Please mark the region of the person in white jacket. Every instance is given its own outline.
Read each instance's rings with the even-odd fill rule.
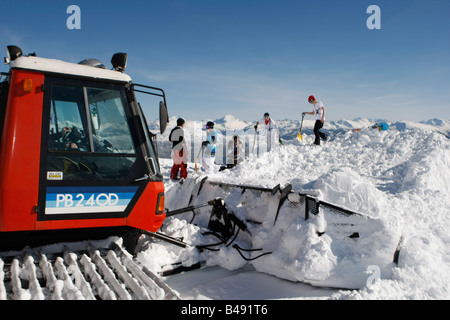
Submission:
[[[216,146],[218,139],[218,134],[214,127],[214,123],[210,120],[206,125],[206,140],[202,142],[202,165],[204,169],[207,174],[211,173],[215,173],[219,171],[220,167],[215,164],[216,150]]]
[[[283,142],[280,138],[279,130],[275,121],[271,119],[269,113],[266,112],[264,115],[264,118],[257,122],[255,126],[254,127],[256,132],[258,130],[258,126],[261,124],[262,129],[266,129],[266,140],[267,152],[271,151],[273,147],[274,147],[278,144],[276,144],[277,139],[280,144]]]
[[[310,115],[315,115],[316,120],[314,128],[315,138],[314,145],[320,145],[321,138],[326,143],[328,140],[328,136],[319,130],[322,128],[325,122],[325,112],[326,114],[325,108],[322,102],[318,100],[317,101],[313,95],[312,95],[308,97],[308,102],[313,105],[313,111],[311,112],[303,112],[302,114],[303,116],[307,114]]]

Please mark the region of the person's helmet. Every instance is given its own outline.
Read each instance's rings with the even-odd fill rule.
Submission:
[[[178,118],[177,121],[177,126],[182,126],[185,122],[186,121],[182,118]]]
[[[212,121],[208,121],[210,122],[207,122],[206,127],[207,129],[211,129],[214,128],[214,123]]]
[[[308,97],[308,102],[310,103],[316,100],[314,96],[312,95]]]

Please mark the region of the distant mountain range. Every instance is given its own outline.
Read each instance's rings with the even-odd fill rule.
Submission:
[[[406,121],[398,121],[392,122],[385,119],[377,119],[357,118],[352,120],[347,120],[327,121],[324,126],[323,131],[332,136],[339,133],[344,133],[356,129],[371,128],[375,123],[386,122],[390,125],[389,130],[396,130],[400,131],[412,129],[431,130],[439,132],[450,139],[450,120],[432,119],[420,122]],[[227,142],[231,138],[233,134],[237,134],[247,139],[248,143],[252,140],[255,133],[254,126],[257,120],[253,122],[242,120],[233,115],[227,115],[219,119],[212,120],[219,133],[219,139],[224,136]],[[162,136],[159,132],[159,120],[149,124],[149,128],[153,133],[157,134],[159,156],[163,158],[170,158],[171,144],[168,140],[170,132],[176,125],[177,116],[172,116],[166,130]],[[208,120],[202,121],[185,119],[186,122],[184,128],[187,141],[191,143],[191,159],[197,156],[192,153],[195,151],[193,141],[201,142],[205,134],[205,125]],[[279,120],[273,119],[276,121],[280,131],[281,139],[288,143],[296,138],[300,127],[300,119],[292,120],[287,119]],[[311,116],[307,116],[304,120],[302,130],[302,134],[307,135],[313,135],[314,120]]]

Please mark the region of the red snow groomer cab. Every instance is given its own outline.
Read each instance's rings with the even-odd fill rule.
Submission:
[[[129,76],[124,73],[127,57],[125,53],[115,54],[112,59],[113,70],[109,70],[96,59],[88,59],[77,64],[37,57],[33,54],[24,57],[21,49],[15,46],[8,46],[5,60],[10,66],[9,73],[1,73],[0,92],[0,247],[7,247],[18,239],[21,245],[36,245],[41,239],[45,242],[56,242],[60,239],[83,239],[100,238],[106,235],[136,234],[143,230],[153,232],[160,228],[165,217],[163,178],[159,168],[154,135],[149,131],[141,107],[137,102],[135,92],[146,93],[156,99],[155,107],[159,109],[161,133],[165,130],[168,120],[165,95],[162,89],[134,84]]]

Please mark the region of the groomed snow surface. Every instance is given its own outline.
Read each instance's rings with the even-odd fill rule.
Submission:
[[[305,220],[303,207],[295,207],[296,192],[291,194],[274,224],[274,210],[269,210],[271,198],[250,194],[243,203],[240,195],[222,193],[209,184],[198,195],[197,204],[222,196],[228,197],[226,203],[236,216],[249,225],[249,232],[241,232],[233,241],[242,248],[257,248],[261,251],[243,254],[254,257],[266,252],[271,252],[251,261],[245,260],[233,246],[224,244],[213,247],[217,251],[207,250],[199,251],[195,246],[218,243],[218,239],[205,234],[211,208],[196,209],[196,215],[186,213],[167,218],[162,230],[166,234],[181,238],[191,246],[185,249],[169,244],[143,239],[138,257],[155,273],[182,265],[189,266],[201,261],[202,268],[167,277],[163,280],[180,294],[181,299],[391,299],[450,299],[450,144],[449,135],[450,121],[434,119],[426,123],[390,122],[390,130],[384,131],[369,128],[375,121],[362,119],[326,123],[323,130],[332,136],[331,141],[320,147],[311,146],[314,136],[312,132],[313,121],[305,121],[303,125],[303,142],[296,139],[300,123],[292,121],[279,121],[283,143],[278,150],[256,155],[250,153],[254,136],[253,124],[239,120],[232,116],[216,121],[216,127],[223,132],[228,128],[240,131],[246,144],[246,159],[235,168],[208,175],[207,181],[212,181],[272,188],[276,185],[292,185],[292,191],[310,194],[323,201],[360,213],[355,220],[336,220],[337,215],[322,208],[319,213]],[[198,149],[191,151],[191,161],[188,166],[189,178],[181,185],[168,179],[172,162],[167,138],[170,127],[163,136],[159,136],[159,149],[166,190],[166,206],[170,211],[188,205],[193,189],[205,175],[200,164],[198,174],[193,168]],[[194,122],[187,121],[185,127],[187,139],[204,134]],[[353,238],[341,233],[339,227],[342,223],[359,232],[359,237]],[[401,248],[397,264],[392,261],[396,248]]]

